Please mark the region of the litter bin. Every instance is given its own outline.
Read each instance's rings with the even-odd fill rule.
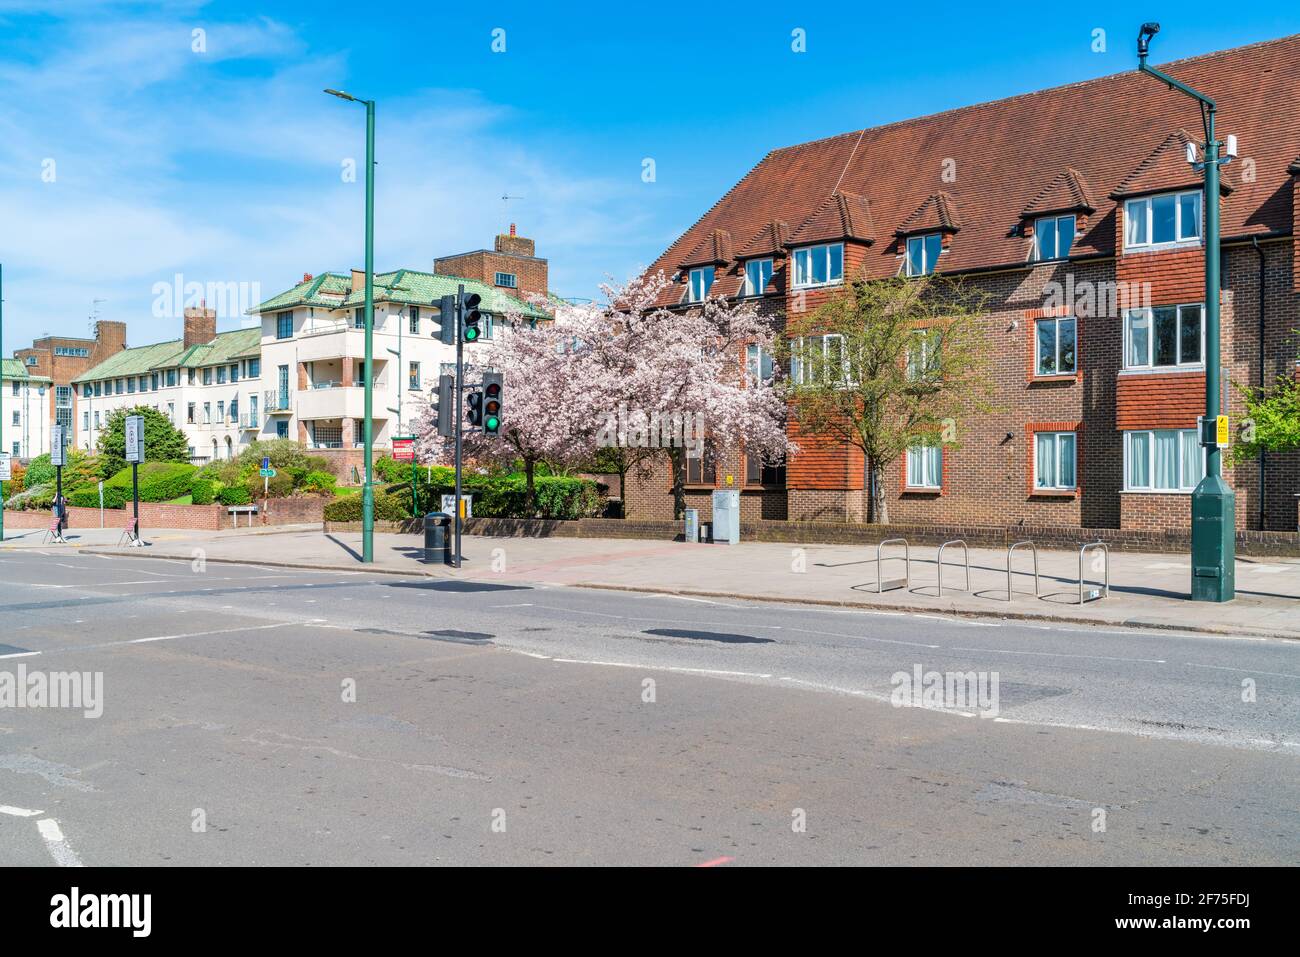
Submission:
[[[452,565],[453,537],[451,527],[452,516],[442,511],[426,515],[424,521],[424,545],[426,562],[434,562],[441,559],[444,564]]]

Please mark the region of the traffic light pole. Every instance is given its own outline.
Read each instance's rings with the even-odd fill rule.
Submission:
[[[463,362],[463,319],[464,287],[462,283],[458,288],[455,313],[456,369],[455,408],[454,412],[455,426],[455,448],[454,452],[455,480],[453,511],[454,533],[454,567],[460,569],[462,560],[461,545],[462,460],[462,432],[463,428],[462,411],[462,386],[464,377]]]

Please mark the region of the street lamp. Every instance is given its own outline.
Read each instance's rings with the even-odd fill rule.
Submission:
[[[1151,39],[1160,31],[1159,23],[1143,23],[1138,40],[1139,72],[1153,76],[1171,89],[1196,99],[1201,111],[1205,139],[1202,148],[1203,162],[1192,164],[1204,173],[1205,272],[1206,368],[1205,414],[1201,424],[1200,443],[1206,448],[1206,475],[1191,494],[1191,598],[1195,601],[1227,602],[1235,598],[1235,493],[1223,480],[1219,432],[1220,398],[1221,353],[1220,330],[1220,166],[1228,163],[1232,156],[1220,159],[1220,144],[1215,135],[1216,106],[1214,100],[1146,63]]]
[[[374,193],[375,101],[360,99],[340,90],[326,89],[325,93],[352,102],[363,104],[366,108],[366,202],[365,225],[365,314],[364,414],[363,433],[365,478],[362,493],[362,563],[373,563],[374,509],[373,470],[373,328],[374,232]]]

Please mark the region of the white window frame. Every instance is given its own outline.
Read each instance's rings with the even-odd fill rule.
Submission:
[[[1201,463],[1200,474],[1189,484],[1185,484],[1182,474],[1184,443],[1189,442],[1199,445],[1199,434],[1197,429],[1139,429],[1124,431],[1123,436],[1123,491],[1130,492],[1157,494],[1186,494],[1192,492],[1206,474],[1207,468],[1206,450],[1201,447]],[[1135,486],[1131,484],[1131,437],[1136,434],[1148,435],[1147,466],[1147,475],[1153,482],[1155,474],[1155,434],[1161,432],[1174,432],[1179,434],[1177,457],[1180,475],[1180,484],[1178,488],[1159,488],[1153,484],[1145,486]]]
[[[1034,320],[1034,377],[1039,378],[1048,378],[1059,377],[1072,378],[1078,374],[1079,364],[1079,322],[1076,316],[1047,317]],[[1055,371],[1047,372],[1042,371],[1039,332],[1039,325],[1045,323],[1053,323],[1055,349],[1053,357]],[[1072,321],[1074,325],[1074,367],[1068,371],[1061,371],[1061,336],[1060,323],[1064,321]]]
[[[746,383],[748,387],[755,388],[770,384],[775,372],[774,362],[772,354],[758,344],[749,344],[746,348],[746,363],[745,367]],[[767,376],[763,375],[764,366],[767,370]]]
[[[1200,303],[1187,303],[1174,306],[1145,307],[1127,310],[1124,315],[1123,328],[1123,369],[1128,370],[1156,371],[1161,370],[1194,370],[1204,368],[1206,324],[1204,306]],[[1154,365],[1154,352],[1156,340],[1154,324],[1154,310],[1158,308],[1173,308],[1176,312],[1176,322],[1175,339],[1177,359],[1174,364]],[[1184,309],[1200,309],[1200,359],[1189,362],[1182,362],[1182,329]],[[1146,363],[1130,364],[1132,335],[1131,320],[1138,315],[1146,315],[1148,322]]]
[[[774,270],[774,264],[772,258],[762,258],[745,261],[745,296],[756,297],[764,295],[766,288],[771,281]],[[755,288],[750,270],[756,267],[762,281],[759,287]]]
[[[1077,231],[1077,218],[1073,213],[1037,218],[1034,223],[1034,238],[1033,257],[1035,262],[1048,262],[1068,259]],[[1070,225],[1068,232],[1070,246],[1063,254],[1060,249],[1060,232],[1059,223],[1069,219]],[[1042,240],[1049,231],[1052,237],[1052,256],[1043,255]]]
[[[832,339],[838,343],[841,369],[840,376],[833,380],[845,384],[849,383],[850,369],[848,358],[844,351],[844,337],[840,334],[832,333],[819,336],[801,337],[794,340],[795,345],[791,362],[791,381],[798,385],[816,384],[811,381],[811,363],[806,366],[798,359],[808,348],[807,343],[814,340],[820,342],[823,361],[822,368],[829,372],[827,361],[829,357],[829,344]]]
[[[943,446],[939,444],[910,446],[905,453],[905,488],[910,489],[938,490],[942,489],[943,471]],[[914,467],[914,463],[918,463],[920,472],[928,471],[925,460],[919,457],[923,455],[930,456],[937,452],[937,465],[931,469],[935,472],[933,484],[925,480],[932,476],[918,475]],[[914,477],[919,477],[921,481],[914,481]]]
[[[933,352],[939,338],[939,330],[931,328],[919,328],[911,331],[915,341],[909,344],[907,355],[907,378],[911,381],[921,381],[938,371],[932,364]]]
[[[1034,438],[1033,457],[1033,487],[1035,491],[1076,491],[1078,476],[1078,448],[1077,431],[1038,431],[1033,433]],[[1058,478],[1056,484],[1048,485],[1040,481],[1041,472],[1039,461],[1039,438],[1047,436],[1053,437],[1053,454],[1055,458],[1055,471]],[[1067,436],[1073,452],[1073,479],[1068,485],[1059,480],[1062,473],[1062,449],[1063,441]]]
[[[691,269],[688,276],[688,301],[694,303],[703,301],[707,296],[716,278],[716,272],[714,266],[705,266]],[[707,274],[707,286],[704,282]]]
[[[943,252],[942,243],[942,233],[936,232],[907,236],[904,249],[904,273],[909,277],[935,274],[937,263]],[[911,252],[913,243],[918,243],[921,255],[921,272],[913,271],[913,258]],[[938,252],[935,253],[933,262],[930,261],[927,253],[929,246],[927,240],[938,239]]]
[[[829,243],[798,248],[793,251],[794,288],[814,288],[841,284],[843,280],[844,254],[844,243]],[[827,279],[823,281],[813,280],[815,259],[820,255],[824,257],[824,262]],[[834,275],[832,267],[835,262],[830,251],[839,250],[839,272]]]
[[[1203,237],[1204,202],[1202,193],[1199,189],[1169,193],[1160,193],[1128,200],[1124,207],[1124,250],[1142,250],[1199,245]],[[1175,228],[1174,239],[1157,242],[1153,240],[1154,210],[1154,201],[1167,197],[1173,199],[1175,214]],[[1197,201],[1197,213],[1194,234],[1185,236],[1182,197],[1195,196]],[[1133,239],[1132,223],[1137,222],[1137,216],[1142,217],[1146,238],[1144,242]]]
[[[514,289],[517,288],[517,275],[504,272],[495,272],[494,277],[494,285],[506,288]]]

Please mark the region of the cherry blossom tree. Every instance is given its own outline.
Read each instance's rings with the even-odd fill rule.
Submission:
[[[511,332],[485,354],[485,364],[504,372],[501,438],[467,437],[466,452],[480,459],[522,460],[532,502],[533,471],[540,461],[557,468],[591,461],[599,449],[610,449],[625,483],[629,469],[648,475],[657,463],[666,463],[672,472],[675,514],[685,511],[684,464],[686,457],[703,454],[705,434],[715,447],[743,443],[747,452],[774,460],[794,451],[785,435],[785,402],[770,384],[745,381],[744,348],[753,344],[774,352],[773,329],[750,304],[715,298],[685,309],[657,305],[670,280],[660,273],[639,277],[622,286],[604,285],[602,302],[577,305],[546,303],[555,317],[530,326],[518,316],[506,316]],[[445,443],[436,436],[436,423],[427,415],[416,423],[421,453],[447,459]]]

